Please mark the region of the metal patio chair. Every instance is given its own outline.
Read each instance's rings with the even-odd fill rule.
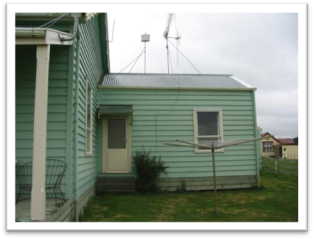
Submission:
[[[46,198],[50,198],[55,199],[56,205],[61,206],[66,200],[65,195],[61,189],[61,183],[65,173],[67,166],[66,162],[56,159],[46,159],[46,175],[45,180],[46,178],[45,186],[46,194]],[[16,199],[16,204],[20,201],[29,199],[31,198],[32,184],[32,170],[33,162],[31,161],[21,166],[17,169],[16,176],[17,182],[19,187]]]

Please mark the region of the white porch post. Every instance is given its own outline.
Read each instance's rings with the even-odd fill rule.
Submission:
[[[33,149],[33,161],[32,184],[31,207],[31,220],[38,221],[45,219],[45,208],[46,204],[45,185],[46,149],[47,116],[48,90],[49,63],[50,55],[50,45],[41,45],[37,47],[37,59],[36,78],[35,93],[34,126]]]

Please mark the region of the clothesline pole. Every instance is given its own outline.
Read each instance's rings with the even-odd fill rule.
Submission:
[[[163,143],[166,145],[180,147],[188,147],[206,149],[210,149],[212,154],[213,173],[214,189],[214,199],[215,207],[214,211],[216,214],[218,213],[217,192],[216,176],[215,159],[214,153],[215,149],[219,149],[221,148],[233,146],[254,141],[261,140],[267,136],[265,136],[261,138],[256,138],[245,140],[241,140],[235,141],[231,143],[222,144],[220,145],[214,146],[214,142],[211,143],[211,146],[206,145],[202,145],[194,143],[189,142],[185,140],[181,140],[177,139],[175,141],[179,142],[182,144],[170,143]]]
[[[212,150],[211,148],[212,153],[212,157],[213,171],[214,187],[214,197],[215,207],[214,211],[217,215],[218,211],[217,198],[216,181],[216,174],[215,163],[214,148],[214,143],[212,143]]]

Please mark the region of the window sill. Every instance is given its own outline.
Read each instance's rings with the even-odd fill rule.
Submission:
[[[86,153],[86,155],[85,153],[86,157],[92,157],[94,155],[91,153]]]

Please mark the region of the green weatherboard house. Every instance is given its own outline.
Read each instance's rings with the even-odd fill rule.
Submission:
[[[110,72],[107,26],[107,17],[106,13],[92,14],[33,14],[16,14],[16,169],[18,178],[20,173],[19,169],[29,162],[33,164],[29,173],[31,189],[27,200],[17,200],[16,207],[16,221],[78,221],[79,215],[90,198],[98,191],[133,191],[135,174],[132,164],[132,157],[136,150],[146,150],[157,156],[161,156],[167,167],[167,174],[160,175],[159,186],[166,191],[175,191],[184,180],[187,190],[213,190],[213,174],[210,150],[167,146],[163,144],[179,139],[202,144],[207,141],[249,139],[259,137],[256,124],[255,89],[232,75],[128,74],[115,74]],[[218,189],[246,188],[259,186],[260,146],[258,142],[251,142],[215,151],[217,183]],[[58,190],[59,194],[49,193],[48,182],[55,174],[63,179],[51,190]],[[53,162],[65,162],[64,172],[51,170],[58,167]],[[17,179],[16,192],[18,199],[23,188]],[[60,17],[53,25],[44,24]],[[61,197],[63,203],[56,203],[55,197]]]

